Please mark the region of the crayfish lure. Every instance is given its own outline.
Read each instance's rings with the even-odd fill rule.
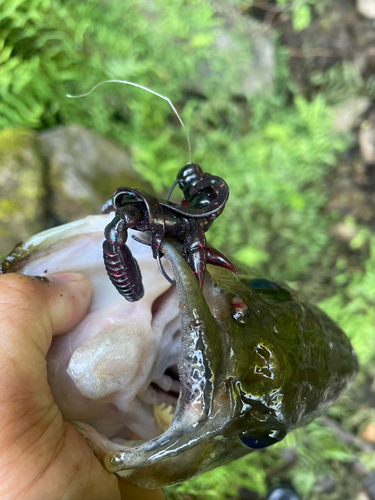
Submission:
[[[133,236],[138,241],[151,245],[153,256],[157,260],[159,268],[165,278],[173,284],[175,284],[164,271],[160,261],[161,256],[160,247],[164,238],[171,238],[182,244],[182,253],[198,280],[199,286],[203,287],[206,264],[214,264],[227,268],[237,274],[237,270],[232,263],[217,250],[206,246],[205,232],[209,229],[213,222],[222,212],[229,195],[229,188],[223,179],[204,172],[197,164],[191,163],[191,148],[189,136],[182,120],[170,99],[144,86],[124,80],[106,80],[96,85],[87,93],[75,96],[67,95],[67,97],[74,98],[84,97],[90,94],[100,86],[107,83],[120,83],[142,89],[168,102],[185,132],[188,146],[188,164],[180,170],[170,192],[178,184],[184,195],[181,206],[164,199],[160,199],[143,191],[126,187],[116,189],[112,198],[103,205],[102,212],[107,214],[115,210],[115,216],[105,230],[105,239],[103,246],[104,264],[110,280],[121,295],[131,302],[140,300],[144,294],[141,273],[139,265],[126,244],[129,229],[149,233],[148,242]]]
[[[150,234],[149,243],[152,248],[153,257],[158,260],[159,267],[167,279],[160,262],[161,255],[160,246],[164,238],[171,238],[182,244],[182,254],[195,274],[202,290],[203,286],[206,264],[213,264],[227,268],[237,274],[237,270],[231,262],[217,250],[206,245],[205,233],[211,226],[213,222],[222,212],[229,195],[228,186],[222,178],[206,173],[196,164],[188,164],[179,171],[174,185],[178,184],[184,195],[181,205],[156,197],[143,191],[125,187],[117,188],[111,199],[103,205],[104,214],[115,210],[115,216],[105,230],[105,240],[103,244],[103,253],[106,270],[111,281],[120,294],[132,302],[140,300],[144,294],[141,272],[137,262],[127,245],[128,229],[133,229]]]

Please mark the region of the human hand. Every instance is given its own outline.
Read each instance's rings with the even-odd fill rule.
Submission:
[[[69,423],[65,422],[53,398],[48,384],[45,358],[53,336],[67,333],[83,318],[90,304],[91,294],[91,282],[80,273],[50,276],[48,281],[19,274],[7,274],[0,276],[0,499],[5,500],[124,500],[160,500],[164,498],[160,490],[144,490],[105,470],[78,432]]]

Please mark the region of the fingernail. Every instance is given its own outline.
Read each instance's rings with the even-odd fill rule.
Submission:
[[[57,273],[48,275],[49,280],[50,278],[55,279],[60,281],[67,282],[81,281],[87,279],[87,278],[83,273],[77,272],[73,272],[75,273]]]

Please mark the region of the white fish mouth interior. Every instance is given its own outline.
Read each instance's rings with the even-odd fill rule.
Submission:
[[[128,243],[141,268],[145,294],[143,299],[135,303],[129,303],[121,296],[109,281],[104,268],[102,252],[103,229],[114,215],[92,217],[66,225],[56,229],[57,239],[53,230],[46,232],[48,245],[42,244],[43,255],[27,260],[18,271],[25,274],[47,276],[52,273],[82,271],[89,277],[93,286],[93,298],[89,312],[82,322],[68,334],[54,338],[47,359],[49,382],[55,399],[65,419],[69,421],[85,422],[107,438],[116,442],[137,439],[148,441],[165,431],[176,407],[180,386],[177,368],[181,346],[180,322],[177,291],[160,274],[150,248],[135,241],[129,236]],[[168,262],[162,261],[168,273],[172,275]]]
[[[177,362],[168,366],[163,375],[159,378],[151,381],[146,390],[142,393],[138,394],[138,397],[147,403],[159,405],[172,406],[174,412],[180,392],[180,383]],[[180,353],[181,343],[181,334],[179,322],[176,326],[176,318],[166,325],[165,330],[167,335],[172,332],[172,351],[168,354],[174,361]],[[171,287],[154,301],[151,311],[153,318],[152,325],[162,307],[163,302],[175,291]]]
[[[100,418],[92,419],[84,414],[84,421],[111,439],[134,439],[149,440],[164,432],[168,426],[176,406],[179,394],[180,385],[176,368],[180,354],[181,336],[177,292],[159,274],[154,260],[148,263],[138,259],[143,275],[145,287],[145,298],[136,303],[129,303],[119,295],[107,278],[106,284],[116,295],[117,306],[111,304],[108,313],[103,313],[107,323],[111,317],[109,326],[103,324],[100,332],[72,353],[68,368],[68,373],[81,394],[99,406],[111,402],[119,413],[111,423],[109,414],[101,413]],[[150,273],[154,275],[155,286],[149,285]],[[69,419],[77,420],[78,416],[68,415]],[[127,315],[123,319],[123,310],[127,310]],[[88,320],[90,330],[93,322]],[[92,314],[96,317],[95,306]],[[148,269],[146,263],[153,268]]]
[[[122,344],[117,346],[119,333],[120,337],[127,334],[126,327],[118,332],[114,329],[114,344],[103,347],[96,344],[96,339],[103,336],[103,331],[87,343],[75,351],[69,361],[68,372],[75,387],[73,391],[81,414],[69,411],[63,413],[68,420],[76,420],[86,422],[99,432],[115,442],[124,444],[128,441],[139,440],[147,441],[163,433],[168,427],[176,408],[180,387],[177,365],[181,347],[181,335],[176,290],[170,287],[153,301],[151,311],[152,317],[150,331],[139,331],[139,337],[146,336],[155,337],[150,343],[143,339],[144,345],[134,354],[134,360],[127,361],[128,350],[132,350],[132,331]],[[89,372],[89,383],[82,382],[80,374],[71,369],[77,356],[83,350],[83,359],[77,359],[85,373]],[[85,354],[91,342],[95,350],[102,353],[99,358],[88,367]],[[112,336],[111,327],[104,329],[104,334],[109,333],[103,344]],[[61,386],[54,391],[55,398],[61,398]],[[115,360],[117,351],[120,352],[118,366]],[[91,400],[88,408],[83,404],[86,400]],[[110,369],[105,357],[109,358]],[[127,302],[119,295],[120,301]],[[88,349],[88,359],[92,355]],[[97,383],[93,382],[94,377],[98,379]],[[58,404],[61,408],[61,402],[57,399]],[[169,314],[173,307],[173,315]],[[79,401],[81,395],[83,401]]]

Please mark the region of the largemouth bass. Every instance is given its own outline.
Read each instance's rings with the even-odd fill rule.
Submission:
[[[16,249],[3,261],[1,270],[48,277],[52,273],[82,271],[92,280],[93,294],[90,310],[82,322],[68,334],[54,339],[47,357],[49,384],[65,419],[74,423],[107,469],[123,476],[143,487],[156,488],[180,481],[283,439],[288,432],[311,421],[333,403],[354,376],[358,368],[356,356],[345,334],[319,309],[302,301],[286,287],[256,276],[236,275],[224,268],[208,265],[203,290],[173,240],[165,240],[161,247],[168,262],[164,267],[177,283],[175,289],[160,274],[149,248],[129,238],[128,243],[141,268],[145,291],[144,297],[138,302],[127,302],[110,283],[103,264],[102,248],[103,232],[112,214],[90,217],[40,233]]]

